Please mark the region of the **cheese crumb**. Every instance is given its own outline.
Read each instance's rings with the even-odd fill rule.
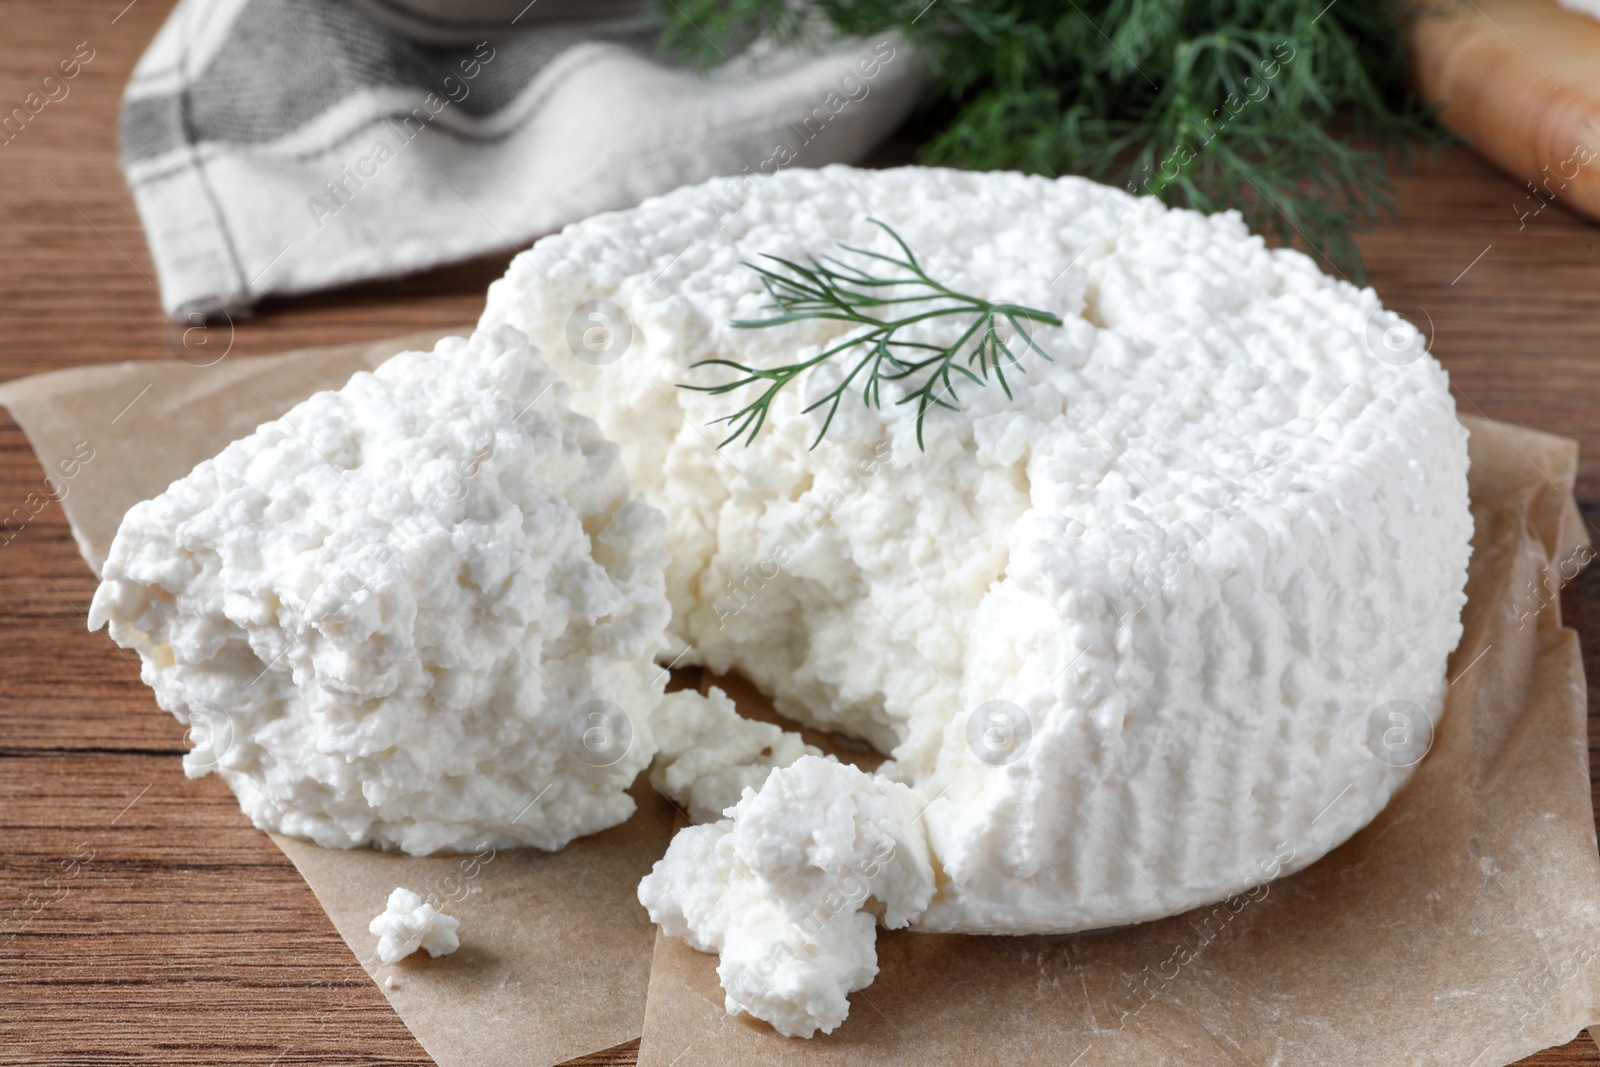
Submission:
[[[788,767],[772,770],[760,790],[748,789],[726,820],[681,831],[639,887],[639,899],[666,934],[684,937],[699,950],[720,953],[719,972],[729,1013],[748,1012],[788,1036],[810,1037],[817,1029],[830,1033],[848,1014],[847,994],[870,983],[876,974],[876,927],[902,928],[927,907],[935,889],[935,875],[921,818],[926,802],[915,790],[831,759],[807,754]]]
[[[804,755],[822,755],[818,749],[805,743],[799,736],[775,725],[740,717],[732,700],[719,688],[713,686],[705,696],[688,689],[667,694],[651,715],[651,726],[658,748],[651,774],[652,785],[685,809],[695,824],[716,820],[737,802],[746,789],[760,789],[772,768],[788,766]]]
[[[377,952],[382,963],[392,964],[423,948],[434,958],[457,951],[460,944],[458,934],[459,920],[438,911],[414,892],[403,887],[396,887],[389,896],[385,911],[372,919],[369,925],[369,932],[379,937]],[[391,989],[395,984],[391,975],[389,982]]]

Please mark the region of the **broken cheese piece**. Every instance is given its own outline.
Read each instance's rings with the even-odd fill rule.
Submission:
[[[726,820],[681,831],[639,888],[639,898],[666,934],[685,937],[694,948],[721,953],[718,969],[729,1013],[745,1012],[766,1021],[784,1035],[810,1037],[817,1029],[830,1033],[848,1014],[847,994],[870,983],[876,974],[875,927],[902,928],[927,907],[935,888],[934,868],[922,822],[926,801],[918,791],[824,756],[806,755],[788,767],[773,770],[759,791],[748,790]]]
[[[686,810],[690,820],[699,823],[715,820],[738,802],[745,789],[760,789],[772,768],[788,766],[804,755],[821,755],[820,750],[803,742],[800,737],[777,726],[739,716],[731,699],[720,689],[713,686],[705,696],[688,689],[667,694],[650,717],[658,749],[651,775],[652,785]]]

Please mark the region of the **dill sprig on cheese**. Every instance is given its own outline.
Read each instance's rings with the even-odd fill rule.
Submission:
[[[1032,339],[1032,324],[1062,325],[1059,317],[1049,312],[1006,302],[995,302],[957,292],[932,277],[903,238],[888,223],[872,219],[895,242],[899,255],[840,244],[842,250],[874,262],[854,266],[833,255],[807,256],[804,264],[773,255],[763,256],[777,267],[745,263],[758,274],[778,313],[766,318],[731,321],[736,329],[761,329],[809,320],[837,321],[860,327],[806,359],[775,367],[758,367],[721,357],[698,361],[693,367],[721,366],[738,372],[739,378],[713,385],[680,385],[687,389],[720,395],[757,385],[759,392],[744,408],[714,421],[730,423],[731,432],[718,447],[743,437],[747,446],[756,439],[778,394],[806,372],[842,355],[848,364],[834,388],[802,409],[807,413],[825,407],[827,413],[810,447],[814,449],[827,433],[842,401],[857,386],[865,405],[880,408],[883,383],[904,383],[897,404],[916,404],[917,445],[922,448],[926,417],[935,407],[956,411],[958,378],[984,387],[992,378],[1011,396],[1004,369],[1029,351],[1050,358]],[[967,321],[956,339],[944,345],[909,339],[906,329],[941,317]]]
[[[1358,282],[1364,278],[1353,233],[1390,206],[1385,164],[1408,151],[1408,137],[1443,138],[1405,86],[1401,24],[1404,0],[919,0],[659,0],[666,27],[662,46],[715,66],[759,40],[803,45],[851,36],[908,39],[933,72],[935,84],[916,130],[920,162],[982,170],[1009,169],[1051,176],[1074,172],[1203,212],[1238,209],[1252,229],[1313,250]],[[902,47],[895,64],[919,62]]]

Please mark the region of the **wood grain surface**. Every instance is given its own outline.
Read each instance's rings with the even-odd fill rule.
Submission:
[[[429,1060],[363,973],[289,863],[242,815],[220,779],[187,780],[181,772],[182,728],[155,707],[132,658],[84,627],[93,585],[57,505],[48,506],[0,547],[0,1064],[427,1064]],[[82,41],[96,52],[62,101],[50,104],[0,150],[0,379],[98,361],[168,358],[183,338],[162,317],[140,228],[115,162],[118,97],[132,65],[167,13],[169,0],[114,0],[77,4],[9,0],[0,23],[0,114],[7,113]],[[1525,191],[1464,151],[1452,149],[1422,163],[1397,188],[1401,213],[1363,241],[1373,281],[1386,302],[1429,330],[1464,410],[1580,438],[1585,458],[1600,455],[1600,231],[1554,203],[1519,223]],[[308,345],[378,338],[475,319],[486,285],[506,266],[507,253],[414,278],[269,305],[249,319],[213,327],[207,343],[231,344],[230,359]],[[0,414],[0,514],[43,487],[43,475],[15,422]],[[1581,632],[1590,673],[1600,664],[1600,574],[1593,567],[1563,593],[1567,618]],[[1595,1045],[1581,1036],[1526,1063],[1600,1064]],[[1585,517],[1593,523],[1600,508],[1600,465],[1585,463],[1578,490]],[[631,1064],[635,1046],[624,1045],[585,1063]]]

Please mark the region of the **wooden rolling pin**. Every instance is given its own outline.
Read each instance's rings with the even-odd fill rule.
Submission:
[[[1412,17],[1407,28],[1413,81],[1425,102],[1442,105],[1439,121],[1463,137],[1478,152],[1527,185],[1523,197],[1508,207],[1524,223],[1549,203],[1558,203],[1600,220],[1600,21],[1559,6],[1554,0],[1434,0],[1431,7]]]

